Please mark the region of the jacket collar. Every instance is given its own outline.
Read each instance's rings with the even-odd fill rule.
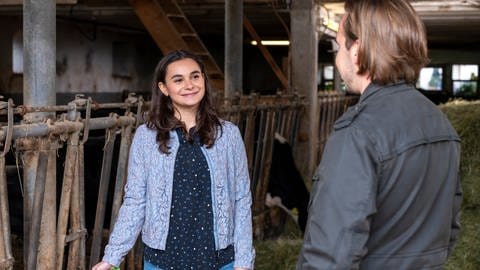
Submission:
[[[362,103],[369,98],[373,96],[375,96],[381,92],[380,90],[384,88],[392,88],[392,92],[393,91],[400,89],[404,89],[406,87],[398,87],[407,84],[402,80],[397,82],[384,85],[380,85],[373,82],[370,83],[365,90],[361,95],[358,103],[360,104]]]
[[[405,87],[406,83],[403,81],[398,81],[400,82],[384,85],[379,85],[374,83],[370,83],[360,97],[359,101],[354,105],[348,108],[348,110],[341,116],[337,120],[334,125],[334,129],[337,130],[345,127],[350,125],[360,112],[364,109],[367,104],[367,100],[373,97],[377,97],[397,91],[402,91],[406,89],[410,89],[410,87]],[[385,88],[390,88],[386,91],[380,91]]]

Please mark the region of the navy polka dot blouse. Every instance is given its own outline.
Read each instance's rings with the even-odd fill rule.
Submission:
[[[176,130],[180,141],[180,145],[176,156],[174,172],[172,201],[168,237],[165,251],[153,249],[145,245],[144,256],[146,261],[162,269],[217,269],[233,261],[234,255],[233,245],[219,251],[215,251],[215,245],[213,228],[212,198],[210,172],[207,161],[202,151],[198,136],[192,135],[193,127],[190,131],[193,139],[190,143],[180,128]]]

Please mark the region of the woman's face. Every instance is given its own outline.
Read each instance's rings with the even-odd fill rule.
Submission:
[[[190,58],[186,58],[170,63],[167,67],[166,75],[164,79],[165,83],[159,82],[158,87],[163,94],[170,97],[175,108],[181,113],[185,111],[192,111],[196,112],[201,101],[205,95],[205,80],[204,75],[201,71],[200,67],[197,62]]]

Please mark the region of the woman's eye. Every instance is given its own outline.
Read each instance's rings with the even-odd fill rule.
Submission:
[[[176,84],[178,84],[182,82],[182,79],[175,79],[173,82]]]
[[[193,74],[193,79],[198,80],[196,79],[200,79],[201,76],[198,74],[194,75]]]

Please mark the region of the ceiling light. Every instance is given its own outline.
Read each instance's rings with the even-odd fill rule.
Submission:
[[[290,41],[288,40],[262,40],[261,43],[262,45],[267,46],[288,46],[290,45]],[[251,41],[251,45],[257,46],[257,41],[253,40]]]

